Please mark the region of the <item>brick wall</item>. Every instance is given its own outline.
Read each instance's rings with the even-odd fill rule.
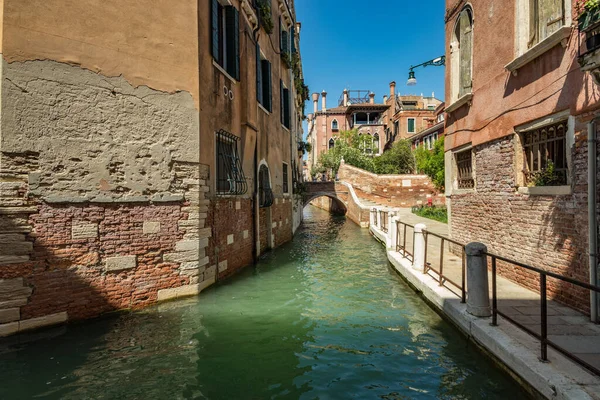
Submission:
[[[169,201],[169,195],[153,201],[124,202],[107,198],[104,203],[72,200],[54,203],[42,200],[32,195],[29,190],[37,162],[37,153],[2,153],[2,168],[0,175],[0,251],[0,336],[66,321],[93,317],[112,310],[141,308],[157,301],[199,292],[202,288],[214,282],[214,273],[207,269],[208,259],[204,252],[212,233],[205,227],[209,201],[205,200],[207,169],[194,163],[172,162],[172,189],[182,201]]]
[[[339,180],[352,184],[355,189],[360,192],[360,196],[379,203],[396,207],[410,207],[421,204],[426,204],[431,197],[434,204],[445,204],[445,198],[436,190],[428,177],[424,175],[377,175],[346,164],[342,164],[338,172],[338,176]]]
[[[516,191],[514,136],[506,137],[474,148],[474,165],[476,177],[476,191],[472,193],[453,194],[449,200],[451,211],[451,232],[453,239],[465,243],[476,241],[486,244],[489,250],[499,255],[585,282],[589,282],[587,238],[588,233],[587,212],[587,157],[586,132],[581,132],[576,135],[575,145],[572,153],[574,170],[573,195],[551,196],[537,196],[521,194]],[[549,278],[549,293],[555,299],[583,310],[589,310],[589,292]],[[498,272],[519,284],[534,290],[539,291],[539,276],[510,265],[501,265]]]

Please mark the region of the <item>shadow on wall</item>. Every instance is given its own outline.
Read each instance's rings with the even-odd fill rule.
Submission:
[[[4,240],[13,240],[12,248],[28,249],[25,255],[23,250],[12,263],[5,263],[0,270],[0,307],[4,308],[0,322],[9,333],[51,325],[67,321],[91,318],[113,310],[141,308],[157,302],[159,289],[174,288],[188,284],[190,277],[180,274],[178,261],[168,259],[182,235],[178,229],[178,222],[182,217],[180,204],[150,205],[146,204],[106,205],[50,205],[42,203],[37,205],[37,212],[29,215],[1,215]],[[147,220],[155,220],[157,225],[147,227]],[[155,229],[148,234],[147,229]]]
[[[343,216],[347,214],[348,211],[347,208],[342,201],[334,197],[325,195],[321,195],[314,198],[306,202],[307,205],[311,205],[329,212],[335,215],[339,215]]]

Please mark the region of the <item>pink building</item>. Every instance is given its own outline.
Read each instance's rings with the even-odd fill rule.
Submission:
[[[501,7],[493,0],[470,2],[447,0],[446,39],[447,68],[446,73],[446,193],[451,214],[451,237],[462,242],[478,241],[487,245],[489,250],[514,260],[581,281],[597,284],[597,259],[598,193],[596,189],[598,174],[595,164],[597,144],[590,147],[589,140],[598,138],[595,120],[600,114],[600,88],[590,73],[582,71],[578,59],[585,46],[581,48],[575,18],[574,0],[538,0],[532,9],[530,0],[504,0]],[[597,299],[588,291],[560,281],[553,281],[548,288],[551,297],[592,314],[596,318]],[[508,265],[501,269],[502,274],[520,284],[535,290],[539,288],[539,275]],[[587,59],[596,57],[596,64],[587,63],[586,69],[598,67],[598,55],[594,52],[587,55]]]

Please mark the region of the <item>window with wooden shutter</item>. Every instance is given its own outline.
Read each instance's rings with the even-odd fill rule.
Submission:
[[[280,121],[283,125],[284,123],[284,89],[283,82],[284,81],[280,80]]]
[[[271,63],[265,59],[261,59],[262,84],[262,104],[268,112],[272,112],[272,92],[271,69]]]
[[[283,125],[287,128],[289,129],[291,125],[290,99],[290,90],[284,87],[283,90]]]
[[[211,52],[214,59],[233,79],[240,80],[239,33],[239,12],[234,6],[222,6],[218,0],[211,0]]]
[[[219,18],[221,7],[217,0],[211,0],[211,41],[212,55],[215,60],[219,63],[220,59],[220,22],[220,18]]]
[[[460,15],[459,24],[460,28],[459,45],[460,66],[459,93],[459,97],[461,97],[472,92],[472,50],[473,46],[472,31],[472,18],[470,9],[465,9]]]
[[[234,7],[226,7],[226,54],[227,58],[226,63],[226,70],[229,74],[229,75],[239,81],[240,75],[239,39],[239,11]]]
[[[260,47],[257,43],[256,48],[256,89],[257,101],[261,104],[263,104],[263,94],[262,71],[262,67],[261,58]]]
[[[554,33],[564,25],[565,21],[565,15],[564,0],[537,0],[538,4],[537,9],[539,36],[539,41],[543,40]]]

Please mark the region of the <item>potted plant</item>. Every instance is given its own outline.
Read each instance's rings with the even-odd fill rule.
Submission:
[[[576,7],[578,26],[580,32],[584,32],[586,36],[586,45],[588,52],[600,48],[600,0],[578,0]]]
[[[270,1],[268,0],[258,0],[257,5],[260,23],[264,27],[266,34],[272,34],[274,27],[274,25],[272,17]]]

